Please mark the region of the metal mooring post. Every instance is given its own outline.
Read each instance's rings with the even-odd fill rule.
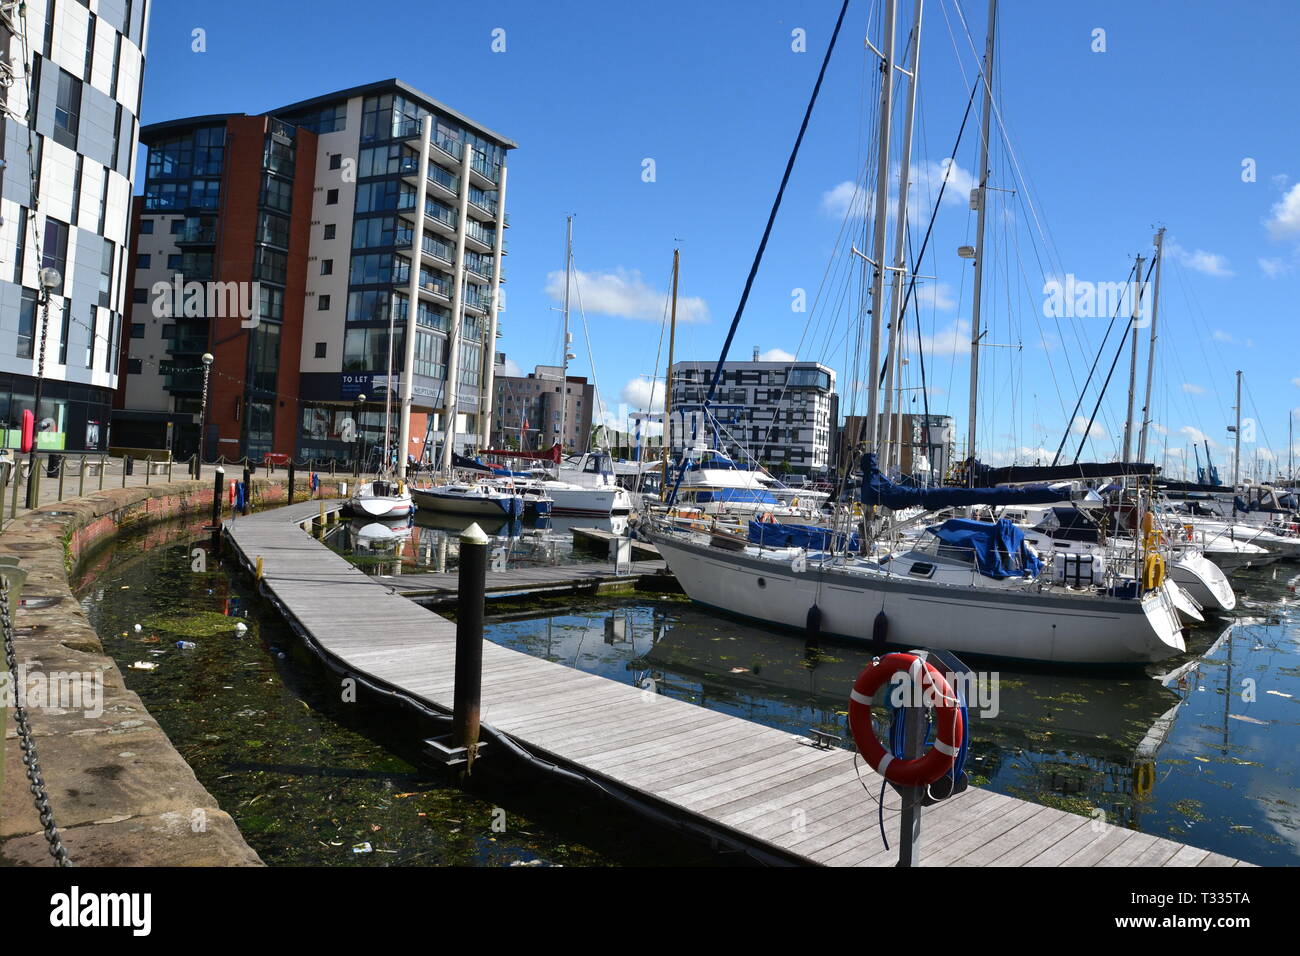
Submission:
[[[287,503],[292,505],[293,501],[295,477],[296,463],[292,455],[288,461],[287,470],[287,476],[288,488]]]
[[[216,533],[220,531],[221,523],[222,499],[224,488],[225,471],[223,467],[219,465],[215,469],[214,484],[214,494],[212,506],[212,516],[211,529]]]
[[[475,522],[460,535],[454,697],[452,739],[452,748],[465,748],[466,770],[470,773],[478,750],[480,723],[480,707],[486,570],[490,540]]]
[[[900,817],[899,867],[914,867],[920,865],[920,848],[922,805],[926,792],[926,786],[898,786],[903,805]],[[907,685],[909,689],[909,704],[903,708],[905,759],[917,759],[924,753],[927,724],[927,711],[924,705],[922,686],[916,686],[909,680]]]
[[[244,495],[244,502],[242,512],[243,515],[248,515],[250,511],[251,499],[251,469],[246,458],[243,473]]]

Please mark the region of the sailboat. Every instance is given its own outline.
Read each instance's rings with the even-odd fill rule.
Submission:
[[[959,654],[1071,666],[1132,666],[1184,653],[1183,626],[1167,591],[1160,557],[1143,553],[1136,574],[1113,572],[1078,585],[1043,574],[1039,557],[1024,545],[1024,533],[1010,522],[951,519],[929,529],[929,544],[874,560],[869,554],[801,547],[747,546],[736,551],[713,547],[707,534],[662,524],[646,531],[691,599],[710,608],[800,631],[885,646],[942,646]],[[873,265],[867,428],[869,452],[862,457],[861,505],[868,517],[863,530],[873,529],[877,508],[895,512],[916,506],[928,512],[977,506],[1049,504],[1069,499],[1069,491],[1046,484],[1021,488],[913,488],[896,485],[880,472],[876,455],[886,252],[885,247],[897,0],[885,0],[873,253],[862,258]],[[970,443],[974,453],[980,331],[979,314],[987,194],[996,0],[990,0],[988,42],[982,67],[984,94],[979,184],[971,203],[978,203],[972,331]],[[903,270],[910,142],[918,72],[919,22],[913,30],[909,101],[898,190],[896,276]],[[891,333],[896,329],[902,304],[896,293],[889,311]],[[898,359],[895,335],[891,334],[887,368]],[[716,371],[705,401],[706,415],[720,376]],[[727,342],[733,337],[746,301],[743,295]],[[781,193],[767,223],[770,232]],[[750,277],[761,261],[762,243]],[[786,174],[797,156],[798,139]]]

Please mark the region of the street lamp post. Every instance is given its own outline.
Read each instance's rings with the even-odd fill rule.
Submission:
[[[45,356],[48,332],[50,298],[54,289],[61,285],[62,277],[59,271],[51,267],[39,269],[38,276],[41,288],[40,304],[41,308],[41,329],[39,341],[38,370],[35,386],[33,413],[34,417],[32,443],[30,450],[30,466],[26,496],[26,508],[35,508],[37,504],[38,485],[37,464],[40,427],[40,404],[42,396],[45,367]]]
[[[215,357],[210,353],[204,353],[201,358],[203,366],[203,380],[199,429],[199,444],[197,452],[197,461],[195,479],[199,478],[204,455],[206,419],[206,407],[208,398],[210,370]]]

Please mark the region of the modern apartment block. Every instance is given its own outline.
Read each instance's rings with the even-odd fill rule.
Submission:
[[[525,376],[508,376],[498,372],[495,383],[495,399],[496,417],[493,424],[494,448],[508,444],[528,450],[545,450],[560,442],[566,452],[585,451],[590,436],[595,392],[594,386],[583,376],[565,376],[562,367],[540,365]],[[564,435],[560,434],[563,411]]]
[[[893,434],[901,438],[899,453],[894,457],[899,473],[925,483],[943,481],[952,465],[955,442],[954,422],[951,416],[938,414],[931,415],[904,413],[899,421],[895,422]],[[859,467],[858,456],[866,438],[866,416],[851,415],[846,418],[839,435],[839,468],[854,471]],[[879,427],[883,435],[886,419],[882,414]]]
[[[674,455],[695,436],[709,446],[722,448],[742,463],[755,462],[806,474],[824,472],[831,466],[838,407],[834,370],[815,362],[758,361],[756,349],[755,361],[726,362],[711,409],[715,422],[703,420],[702,407],[716,364],[712,362],[679,362],[672,367],[672,404],[669,434]]]
[[[183,457],[199,446],[198,417],[203,410],[204,353],[210,353],[203,456],[259,459],[269,453],[350,460],[354,452],[345,421],[356,420],[366,446],[383,444],[386,390],[391,387],[394,441],[406,355],[406,333],[414,318],[411,455],[430,454],[454,405],[458,451],[489,441],[505,226],[506,152],[516,144],[395,78],[341,91],[254,115],[220,114],[152,124],[140,132],[148,151],[146,178],[133,225],[131,337],[122,344],[127,369],[114,422],[141,447],[168,447]]]
[[[0,169],[0,427],[4,446],[18,446],[23,412],[34,411],[39,449],[101,452],[108,448],[110,410],[118,376],[118,345],[125,306],[129,222],[149,7],[149,0],[35,0],[23,4],[0,1],[0,147],[4,157]],[[45,268],[58,271],[46,304],[40,274]],[[40,409],[33,409],[37,376],[43,371]],[[48,313],[42,358],[42,319]]]

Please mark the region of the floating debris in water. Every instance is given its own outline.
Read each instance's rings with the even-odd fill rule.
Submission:
[[[1258,725],[1267,725],[1271,722],[1247,716],[1235,714],[1229,714],[1228,716],[1232,719],[1238,720]]]
[[[352,848],[352,852],[355,854],[368,854],[374,851],[373,850],[372,845],[368,842],[356,844]]]
[[[159,664],[153,662],[135,661],[129,668],[135,670],[149,671],[156,670],[159,666]]]

